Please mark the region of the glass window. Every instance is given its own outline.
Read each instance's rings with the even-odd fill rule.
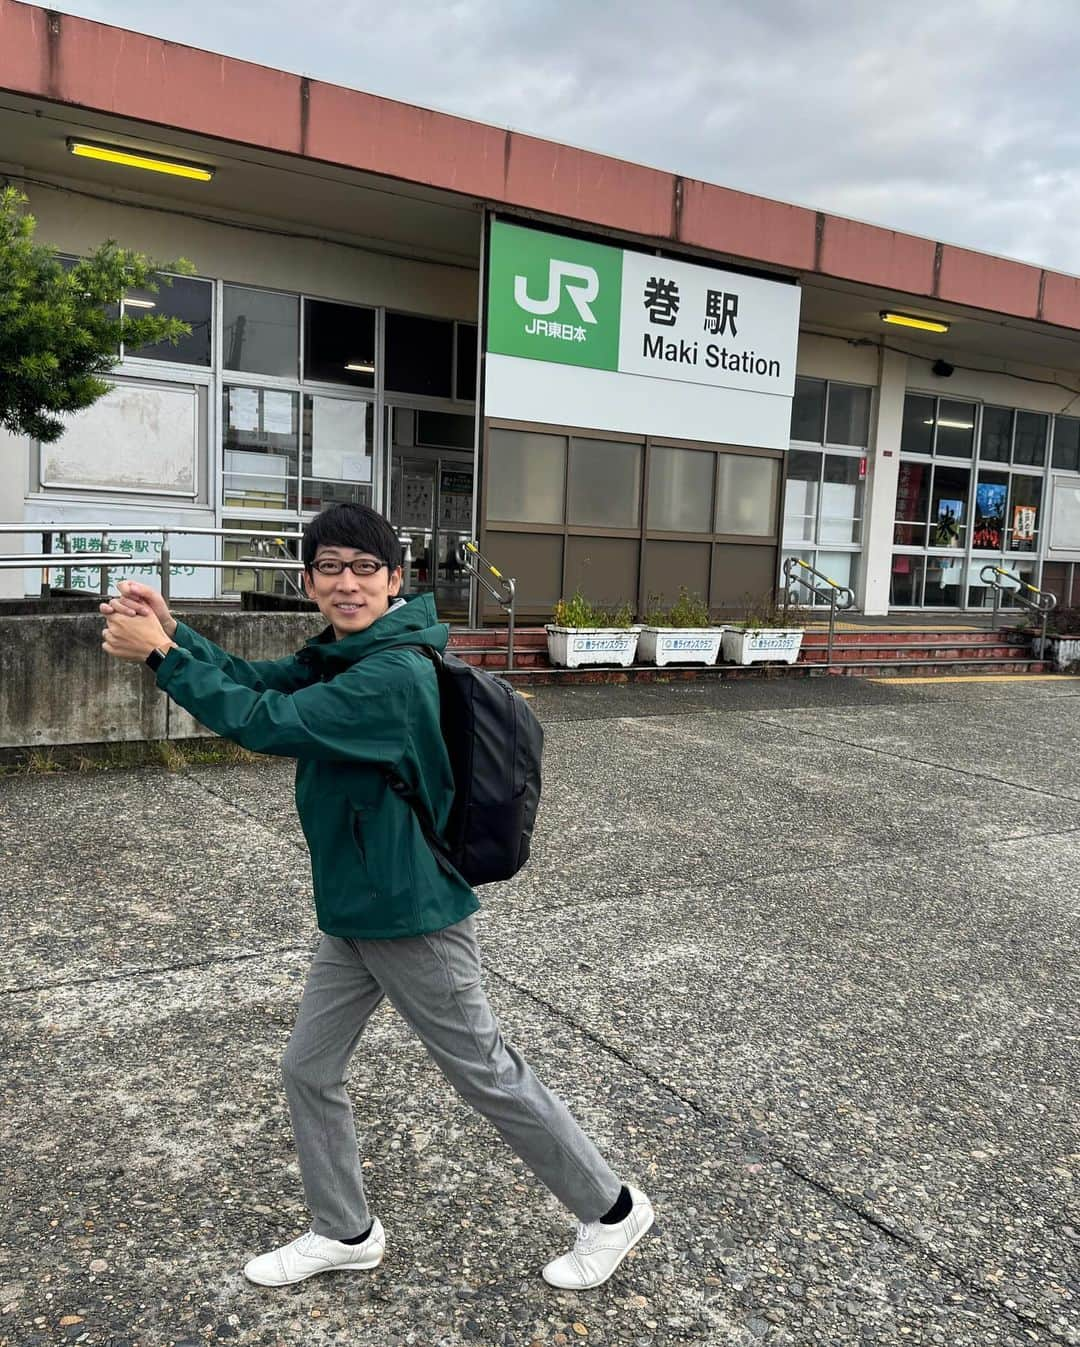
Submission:
[[[805,441],[819,444],[823,441],[826,385],[824,380],[797,377],[792,407],[791,436],[792,441]]]
[[[248,536],[222,539],[222,559],[238,561],[242,558],[256,557],[261,560],[285,560],[299,557],[299,540],[283,537],[289,533],[297,533],[298,527],[296,519],[289,520],[259,519],[253,520],[225,517],[222,522],[223,529],[244,529]],[[222,593],[236,593],[247,591],[292,595],[303,594],[299,572],[258,571],[239,565],[235,569],[225,568],[222,572]]]
[[[640,523],[641,477],[642,446],[638,445],[591,439],[572,439],[570,445],[568,496],[568,524],[616,528],[638,528]]]
[[[223,389],[223,503],[226,509],[249,509],[283,511],[297,509],[298,423],[298,394],[289,391],[233,386]]]
[[[971,482],[971,472],[967,469],[936,465],[934,469],[931,503],[929,546],[936,548],[962,548],[965,543],[968,523]]]
[[[974,549],[1000,552],[1004,546],[1005,523],[1008,494],[1009,474],[1002,472],[980,472],[976,491],[974,529],[972,543]]]
[[[890,606],[898,607],[921,606],[923,601],[923,584],[926,562],[924,557],[899,553],[893,555],[890,590]]]
[[[488,519],[513,522],[562,524],[564,520],[564,498],[567,442],[565,437],[532,432],[496,429],[491,431],[489,441],[488,488]]]
[[[1043,482],[1041,477],[1016,473],[1011,477],[1011,490],[1007,520],[1007,550],[1014,552],[1036,552],[1040,522],[1040,512]]]
[[[932,450],[935,415],[935,399],[928,396],[909,394],[905,398],[903,413],[901,448],[902,453],[930,454]]]
[[[416,411],[416,429],[415,444],[424,446],[462,448],[470,450],[474,449],[475,421],[473,416],[421,410]]]
[[[1012,435],[1014,414],[1012,410],[1004,407],[984,406],[982,414],[982,427],[980,445],[980,457],[984,461],[1008,463],[1011,458]]]
[[[303,401],[303,478],[301,510],[317,511],[330,504],[344,502],[370,505],[372,501],[372,457],[373,403],[345,398],[305,394]]]
[[[868,444],[871,397],[871,388],[831,383],[828,389],[828,408],[826,442],[832,444],[864,447]]]
[[[1048,421],[1047,415],[1026,411],[1018,411],[1016,415],[1016,430],[1013,463],[1024,465],[1039,466],[1045,464]]]
[[[713,452],[677,448],[653,447],[650,457],[648,519],[648,529],[687,533],[711,531],[713,515],[713,482],[715,467]]]
[[[821,490],[821,511],[818,540],[822,543],[856,543],[860,541],[863,485],[860,472],[860,460],[854,456],[826,454],[824,458],[823,484]]]
[[[935,451],[938,456],[971,458],[973,452],[975,413],[975,404],[940,399],[938,404],[936,445]]]
[[[859,554],[848,552],[830,552],[822,551],[817,554],[815,568],[839,585],[847,587],[852,585],[853,570]],[[817,585],[822,586],[818,580]]]
[[[477,371],[477,328],[475,324],[457,323],[456,328],[457,356],[455,398],[459,400],[474,401],[476,397]]]
[[[928,513],[931,467],[928,463],[901,461],[899,471],[894,534],[894,543],[898,545],[926,546],[926,524]]]
[[[822,469],[822,454],[791,449],[787,456],[787,476],[785,485],[783,530],[785,542],[811,542],[815,540],[820,477]]]
[[[304,299],[304,377],[312,380],[370,388],[375,385],[375,313],[371,309],[319,300]]]
[[[772,535],[775,530],[775,502],[780,463],[777,459],[756,456],[721,453],[719,457],[719,480],[716,506],[715,531],[719,533],[762,537]]]
[[[1080,418],[1055,417],[1053,444],[1053,467],[1080,472]]]
[[[226,285],[223,289],[223,365],[227,369],[294,379],[298,377],[299,331],[299,296]]]
[[[452,378],[454,327],[453,322],[404,314],[386,313],[385,387],[391,391],[448,398],[452,396]]]
[[[125,357],[208,367],[211,363],[212,286],[210,282],[189,277],[172,277],[170,284],[163,278],[156,294],[148,291],[133,290],[126,293],[124,299],[125,316],[133,317],[144,316],[148,313],[179,318],[191,326],[190,335],[181,338],[175,346],[168,341],[125,351]]]

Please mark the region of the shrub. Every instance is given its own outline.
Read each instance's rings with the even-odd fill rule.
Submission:
[[[591,603],[577,589],[570,599],[560,599],[556,605],[553,616],[553,625],[562,627],[597,628],[607,627],[625,629],[633,625],[633,606],[627,602],[613,610],[607,610]]]
[[[701,596],[696,593],[691,594],[684,585],[680,588],[678,600],[668,609],[664,610],[661,605],[662,595],[650,595],[645,621],[650,626],[678,628],[700,628],[712,625],[708,608]]]

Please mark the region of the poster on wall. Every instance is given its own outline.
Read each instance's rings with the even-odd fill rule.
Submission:
[[[368,403],[316,396],[313,400],[311,438],[311,477],[316,479],[367,482],[372,480],[371,453],[367,441]]]
[[[99,567],[80,564],[80,553],[128,553],[132,561],[109,568],[109,589],[113,594],[120,579],[136,579],[156,589],[161,587],[162,534],[133,530],[118,516],[115,527],[104,533],[85,529],[73,520],[66,535],[66,547],[72,556],[66,579],[64,567],[54,566],[49,569],[48,580],[51,585],[97,594],[100,589],[101,574]],[[215,573],[213,569],[182,564],[188,561],[214,560],[216,540],[213,536],[170,534],[170,552],[174,559],[170,568],[170,594],[176,598],[212,598],[215,593]],[[38,593],[42,574],[40,569],[26,572],[26,593]],[[49,520],[62,526],[61,511],[53,507],[49,509]],[[58,528],[53,530],[52,545],[58,550],[61,544]],[[99,507],[94,513],[98,522],[109,522],[101,516],[110,512]],[[197,520],[198,526],[207,527],[206,521]]]
[[[1031,505],[1015,505],[1013,511],[1012,541],[1014,546],[1021,544],[1034,544],[1036,533],[1037,507]]]
[[[1007,486],[1003,484],[980,482],[976,490],[976,512],[973,544],[975,548],[1002,551],[1007,493]]]
[[[780,448],[787,448],[795,371],[800,294],[797,286],[493,221],[488,267],[486,415]]]

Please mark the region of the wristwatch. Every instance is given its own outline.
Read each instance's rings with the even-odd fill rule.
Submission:
[[[166,657],[166,652],[158,648],[154,648],[146,657],[145,662],[155,674]]]

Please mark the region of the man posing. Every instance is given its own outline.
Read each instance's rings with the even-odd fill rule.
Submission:
[[[134,581],[120,582],[120,596],[100,606],[107,619],[102,646],[110,655],[151,665],[159,687],[210,729],[250,750],[297,759],[296,803],[310,851],[318,922],[322,934],[281,1066],[312,1229],[282,1248],[252,1259],[243,1270],[251,1282],[280,1287],[328,1270],[374,1268],[384,1256],[385,1232],[368,1208],[345,1074],[366,1022],[384,995],[413,1029],[450,1082],[581,1222],[573,1249],[546,1265],[542,1275],[553,1286],[581,1289],[602,1284],[654,1222],[646,1195],[620,1182],[560,1099],[542,1084],[513,1045],[505,1041],[483,990],[473,917],[478,898],[456,871],[435,859],[412,805],[387,785],[390,773],[404,781],[429,827],[443,832],[453,799],[453,776],[440,728],[437,674],[429,659],[412,645],[444,650],[449,629],[438,622],[430,594],[402,598],[401,545],[387,521],[367,507],[336,504],[307,524],[302,545],[304,588],[330,625],[295,655],[281,660],[249,662],[233,657],[171,616],[162,595]]]

